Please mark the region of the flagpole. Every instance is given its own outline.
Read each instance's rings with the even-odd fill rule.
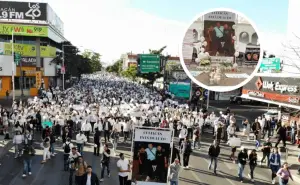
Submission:
[[[13,103],[15,100],[15,71],[14,56],[14,31],[12,31],[12,87],[13,99]]]

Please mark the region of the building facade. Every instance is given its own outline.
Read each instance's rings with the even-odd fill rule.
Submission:
[[[64,34],[64,26],[61,20],[47,3],[34,3],[24,2],[2,1],[0,3],[0,15],[7,15],[5,16],[0,16],[0,85],[0,96],[5,96],[7,91],[11,93],[13,89],[13,75],[14,77],[15,95],[18,96],[21,92],[21,88],[23,88],[24,94],[33,96],[37,94],[38,89],[42,86],[47,89],[49,85],[56,85],[57,81],[56,64],[51,62],[57,55],[57,51],[61,51],[61,44],[59,43],[66,41]],[[19,63],[14,62],[13,52],[21,55]]]

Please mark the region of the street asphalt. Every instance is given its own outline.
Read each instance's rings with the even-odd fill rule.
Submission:
[[[237,164],[235,164],[231,161],[229,161],[230,149],[226,144],[221,144],[221,153],[219,159],[217,175],[213,175],[213,171],[208,170],[209,159],[207,155],[208,148],[212,141],[212,133],[207,132],[202,136],[201,149],[199,150],[194,150],[190,159],[190,170],[183,170],[180,174],[180,180],[179,185],[232,185],[247,184],[263,185],[271,183],[271,171],[265,167],[257,167],[255,170],[255,182],[253,183],[248,179],[249,166],[246,167],[244,174],[245,178],[244,183],[239,182],[237,175]],[[0,185],[68,185],[68,181],[69,173],[63,171],[63,156],[61,146],[62,144],[58,142],[56,148],[57,155],[44,165],[40,164],[42,157],[42,151],[39,147],[39,135],[37,135],[35,145],[37,149],[37,155],[33,158],[32,171],[33,175],[26,178],[22,178],[23,164],[21,159],[14,159],[13,148],[10,149],[0,160],[2,164],[0,167]],[[100,179],[100,161],[101,157],[93,156],[93,144],[88,144],[84,150],[84,158],[87,162],[89,164],[93,166],[93,170],[98,176]],[[117,158],[113,157],[111,161],[111,178],[105,177],[105,181],[100,184],[107,185],[118,185],[118,179],[116,164]],[[262,114],[263,110],[259,110],[253,109],[253,112],[245,111],[235,111],[239,122],[246,117],[252,119]],[[130,156],[131,143],[119,143],[117,153],[123,152],[128,159]],[[289,185],[295,185],[300,183],[290,181]],[[236,106],[236,110],[243,110]]]

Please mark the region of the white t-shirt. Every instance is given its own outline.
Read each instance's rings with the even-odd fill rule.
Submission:
[[[87,180],[86,185],[91,185],[91,175],[88,174],[87,176]]]
[[[123,160],[119,159],[117,163],[117,167],[121,169],[122,170],[128,170],[129,161],[126,159]],[[118,175],[124,177],[128,176],[129,172],[119,172]]]

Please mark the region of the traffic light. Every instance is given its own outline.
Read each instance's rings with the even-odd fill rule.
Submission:
[[[26,71],[22,71],[22,75],[23,77],[26,76]]]

